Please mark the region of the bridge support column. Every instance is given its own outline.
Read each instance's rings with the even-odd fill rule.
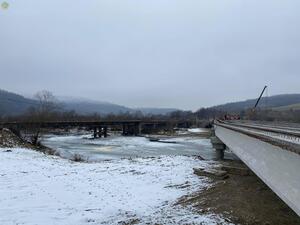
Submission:
[[[125,136],[126,136],[128,132],[127,129],[127,125],[123,124],[122,127],[122,135]]]
[[[95,138],[97,138],[97,128],[95,126],[93,129],[94,134],[93,132],[94,139]]]
[[[106,125],[103,129],[103,137],[106,138],[107,136],[107,129]]]
[[[134,125],[128,125],[128,135],[133,136],[136,134],[136,126]]]
[[[141,135],[142,133],[142,124],[140,122],[138,125],[138,135]]]
[[[135,123],[133,126],[133,132],[135,136],[137,136],[141,134],[141,128],[140,123]]]
[[[101,125],[98,129],[98,137],[101,138],[102,136],[102,131],[103,133],[102,129],[103,130]]]
[[[219,160],[223,160],[224,158],[224,153],[225,149],[216,149],[216,158]]]
[[[104,139],[105,138],[107,137],[107,126],[102,127],[102,126],[99,127],[94,127],[93,129],[94,135],[93,133],[94,138],[101,138],[103,134]]]
[[[213,135],[210,139],[214,149],[216,150],[216,156],[218,160],[223,160],[224,158],[224,152],[226,148],[226,145],[216,136],[215,135],[214,129],[212,133]]]

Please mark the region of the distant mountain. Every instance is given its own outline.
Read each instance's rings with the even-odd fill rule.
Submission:
[[[133,113],[140,111],[144,114],[151,114],[155,115],[160,114],[167,114],[174,111],[176,111],[179,109],[171,108],[136,108],[134,109],[120,105],[107,102],[88,100],[90,99],[64,97],[59,99],[63,106],[63,110],[68,111],[73,110],[80,114],[90,114],[94,113],[105,114],[113,113],[115,114],[128,112]],[[0,116],[10,116],[19,115],[27,111],[29,107],[38,105],[37,101],[17,94],[0,89]],[[284,94],[282,95],[278,95],[267,97],[262,98],[260,103],[258,107],[264,108],[265,107],[271,108],[275,110],[279,110],[300,109],[300,94]],[[209,109],[215,109],[230,112],[239,112],[251,108],[255,105],[257,99],[252,99],[244,101],[229,103],[212,107]]]
[[[90,114],[94,113],[105,114],[113,113],[115,114],[127,112],[132,112],[135,111],[127,107],[114,104],[106,102],[99,102],[90,100],[74,98],[64,98],[61,100],[59,99],[62,106],[62,110],[67,111],[73,110],[80,114]],[[34,99],[26,98],[20,95],[10,92],[4,90],[0,90],[0,115],[5,116],[10,116],[19,115],[27,111],[29,107],[33,106],[37,106],[38,102]]]
[[[172,108],[137,108],[134,110],[140,111],[144,114],[148,114],[157,115],[162,114],[160,115],[165,115],[172,112],[177,111],[178,111],[178,109]]]
[[[299,104],[300,102],[300,94],[284,94],[280,95],[276,95],[268,97],[263,97],[260,102],[258,106],[258,107],[263,108],[271,108],[282,107],[295,104]],[[257,99],[248,99],[250,100],[243,101],[224,104],[212,107],[210,108],[229,112],[237,112],[248,109],[254,107],[255,103],[256,103]]]
[[[12,116],[24,113],[30,106],[33,106],[37,104],[38,103],[34,100],[27,98],[24,97],[20,95],[10,92],[4,90],[0,90],[0,115],[11,116]]]
[[[137,111],[141,111],[145,114],[165,114],[177,109],[146,108],[134,109],[120,105],[107,102],[97,101],[87,99],[83,98],[67,97],[59,97],[58,99],[62,106],[62,110],[67,111],[73,110],[79,114],[84,114],[82,115],[97,113],[102,114],[109,114],[111,113],[116,114],[128,112],[133,113]],[[29,107],[33,106],[37,106],[38,102],[36,100],[32,99],[10,92],[0,89],[0,116],[10,116],[19,115],[27,111]]]

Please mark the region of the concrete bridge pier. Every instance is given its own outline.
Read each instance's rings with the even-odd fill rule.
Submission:
[[[217,154],[216,155],[217,159],[219,160],[223,160],[224,158],[224,154],[226,147],[226,146],[216,135],[215,137],[215,132],[213,128],[212,133],[212,135],[210,139],[214,149],[215,149]]]

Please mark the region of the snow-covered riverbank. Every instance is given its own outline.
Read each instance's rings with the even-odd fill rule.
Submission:
[[[31,150],[14,148],[11,153],[0,147],[0,225],[19,224],[61,224],[65,225],[74,224],[131,224],[135,223],[140,224],[203,224],[221,224],[225,221],[218,216],[214,215],[200,215],[195,213],[190,209],[186,209],[173,205],[179,197],[208,186],[208,178],[200,178],[193,174],[192,167],[209,166],[209,162],[197,160],[193,157],[177,156],[166,156],[151,158],[122,159],[95,163],[77,163],[57,157],[45,155]]]

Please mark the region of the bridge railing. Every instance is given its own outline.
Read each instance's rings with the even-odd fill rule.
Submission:
[[[300,136],[299,132],[292,131],[279,129],[278,128],[264,127],[260,127],[256,125],[248,125],[235,122],[230,122],[218,120],[216,120],[214,124],[218,126],[244,134],[248,136],[252,137],[279,147],[283,149],[291,151],[295,153],[300,154]]]

